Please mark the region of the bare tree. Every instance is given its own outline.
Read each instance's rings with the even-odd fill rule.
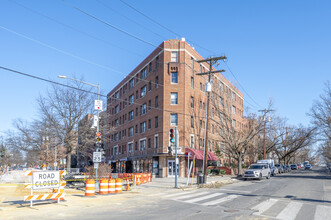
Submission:
[[[319,141],[321,142],[321,147],[320,151],[325,159],[327,160],[327,162],[331,161],[331,154],[330,156],[331,148],[331,88],[330,83],[328,80],[325,84],[324,94],[320,95],[320,100],[318,100],[314,101],[313,105],[308,115],[312,118],[312,122],[318,132]]]
[[[56,137],[62,142],[64,147],[66,150],[66,158],[67,169],[70,170],[71,166],[71,157],[74,149],[77,145],[77,132],[78,122],[86,115],[92,111],[93,104],[93,100],[91,95],[84,89],[84,85],[80,83],[75,81],[73,86],[78,89],[75,89],[53,85],[51,90],[47,92],[46,96],[40,96],[37,100],[39,107],[39,111],[43,120],[48,122],[50,126],[55,133]]]

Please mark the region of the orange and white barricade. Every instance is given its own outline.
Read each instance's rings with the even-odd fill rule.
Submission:
[[[115,180],[115,193],[122,193],[122,179],[119,179],[119,178]]]
[[[152,173],[148,173],[147,176],[148,174],[148,182],[151,182],[152,178]]]
[[[65,193],[51,193],[53,194],[48,194],[36,195],[24,196],[24,201],[39,200],[56,199],[56,200],[60,198],[64,197]]]
[[[115,179],[109,179],[108,184],[108,192],[109,194],[114,193],[115,193]]]
[[[59,188],[55,188],[53,189],[53,193],[64,193],[64,189],[66,185],[66,181],[61,180],[60,185],[60,187]],[[61,196],[60,200],[64,200],[63,196],[62,198]],[[55,200],[57,199],[53,199],[51,200]]]
[[[95,196],[95,180],[93,179],[90,179],[86,180],[85,196]]]
[[[108,193],[108,179],[104,178],[101,178],[100,181],[99,194],[102,195],[107,195]]]

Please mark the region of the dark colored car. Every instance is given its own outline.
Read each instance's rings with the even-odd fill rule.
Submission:
[[[292,164],[291,166],[291,170],[297,170],[298,168],[299,167],[295,164]]]
[[[309,170],[313,168],[312,167],[310,164],[306,164],[308,165],[305,165],[305,170]]]

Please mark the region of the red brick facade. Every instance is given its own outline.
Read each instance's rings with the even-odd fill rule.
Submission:
[[[160,177],[171,176],[173,157],[168,155],[169,137],[169,129],[176,126],[170,122],[172,117],[174,123],[177,115],[177,128],[179,132],[179,144],[181,148],[179,174],[185,177],[185,148],[191,147],[202,150],[203,146],[206,101],[207,97],[205,87],[207,76],[197,76],[196,73],[208,71],[208,64],[200,64],[195,61],[203,59],[187,42],[179,40],[169,40],[164,42],[156,49],[138,66],[107,95],[107,110],[109,126],[115,130],[109,133],[107,148],[107,158],[117,172],[151,172]],[[231,106],[235,107],[237,125],[242,127],[243,113],[243,95],[227,80],[220,74],[213,78],[213,99],[221,99],[221,92],[224,103],[233,98]],[[219,142],[217,135],[217,127],[210,119],[209,132],[209,150],[214,151]],[[211,118],[214,110],[211,104]],[[221,81],[224,86],[219,86]],[[220,92],[219,88],[224,88]]]

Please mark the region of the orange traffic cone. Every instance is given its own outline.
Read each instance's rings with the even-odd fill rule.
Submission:
[[[130,185],[128,179],[127,182],[126,191],[130,191]]]

